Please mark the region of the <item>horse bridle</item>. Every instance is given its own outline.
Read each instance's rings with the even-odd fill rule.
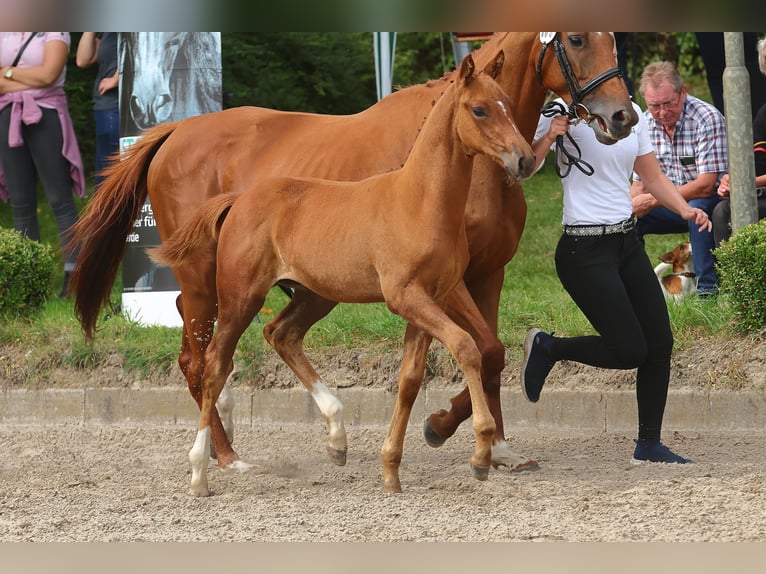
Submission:
[[[614,77],[623,77],[622,71],[617,67],[605,71],[589,81],[581,87],[567,56],[558,32],[544,32],[539,34],[542,47],[537,63],[536,70],[538,81],[542,86],[542,65],[548,46],[552,43],[563,76],[569,90],[572,101],[567,110],[559,102],[550,102],[542,108],[541,113],[548,118],[554,115],[566,115],[571,119],[579,118],[587,120],[593,117],[583,102],[584,98],[592,91],[605,82]],[[567,167],[566,171],[562,175],[557,160],[555,168],[558,176],[562,178],[567,176],[573,166],[577,167],[580,171],[589,176],[594,173],[593,167],[581,158],[581,150],[568,131],[566,136],[574,147],[577,155],[571,153],[563,146],[563,136],[556,136],[556,149],[558,157],[564,156],[562,163]],[[584,112],[585,117],[579,116],[578,111]]]
[[[581,88],[567,56],[566,51],[559,37],[559,32],[554,33],[541,33],[540,38],[543,45],[538,60],[536,70],[538,80],[542,85],[542,65],[548,46],[552,43],[563,76],[566,83],[572,99],[568,112],[569,117],[573,119],[578,116],[577,109],[582,108],[588,117],[592,115],[583,103],[584,98],[592,91],[605,82],[614,77],[623,77],[622,71],[617,67],[605,71],[589,81]]]

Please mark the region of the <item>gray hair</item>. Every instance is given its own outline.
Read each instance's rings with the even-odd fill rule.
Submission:
[[[642,96],[644,96],[645,88],[650,85],[654,87],[659,87],[665,80],[671,85],[676,93],[680,93],[683,89],[684,83],[683,79],[674,64],[668,61],[659,61],[648,64],[643,71],[640,78],[639,91]]]
[[[759,68],[762,74],[766,75],[766,38],[763,38],[758,41],[757,46],[758,58]]]

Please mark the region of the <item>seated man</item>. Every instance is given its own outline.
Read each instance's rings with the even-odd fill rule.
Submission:
[[[766,218],[766,104],[763,104],[757,112],[753,122],[754,155],[755,165],[755,192],[757,196],[758,220]],[[731,223],[731,206],[729,197],[730,189],[729,175],[725,174],[721,179],[718,189],[718,194],[721,200],[714,209],[712,219],[716,249],[722,240],[728,240],[732,232]],[[761,39],[757,44],[759,67],[762,74],[766,75],[766,39]]]
[[[725,118],[714,106],[687,94],[683,80],[674,65],[669,62],[655,62],[645,67],[640,79],[639,90],[647,105],[646,117],[653,147],[663,172],[675,185],[690,205],[704,210],[710,217],[719,198],[716,192],[721,175],[728,170]],[[697,291],[701,297],[718,294],[718,282],[713,251],[715,246],[713,231],[699,231],[696,225],[690,224],[666,208],[660,206],[656,199],[644,190],[639,178],[635,173],[631,191],[634,213],[638,218],[636,229],[641,239],[647,234],[668,234],[688,231],[697,275]]]

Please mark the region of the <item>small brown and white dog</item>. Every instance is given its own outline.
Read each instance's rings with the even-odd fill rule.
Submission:
[[[689,242],[682,242],[671,251],[660,256],[660,262],[654,269],[666,299],[677,301],[696,293],[696,276],[693,263],[691,246]],[[671,273],[665,274],[668,269],[672,269]]]

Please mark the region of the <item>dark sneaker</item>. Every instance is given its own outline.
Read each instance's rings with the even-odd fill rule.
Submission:
[[[553,339],[552,335],[544,332],[537,328],[533,328],[528,333],[524,345],[524,360],[521,372],[521,384],[524,395],[532,403],[539,401],[541,391],[547,376],[555,364],[555,360],[551,359],[549,352],[550,344]]]
[[[636,446],[631,463],[637,465],[646,462],[675,463],[682,464],[691,463],[694,461],[682,457],[674,453],[657,439],[636,439]]]

